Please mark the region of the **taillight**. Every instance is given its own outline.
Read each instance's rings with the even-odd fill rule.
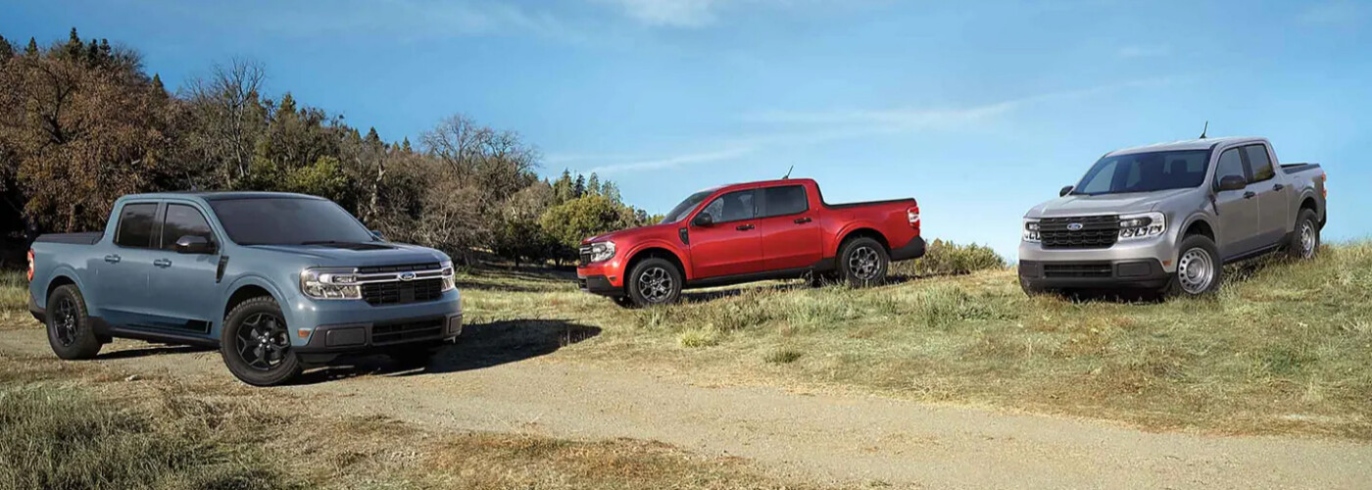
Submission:
[[[1327,183],[1327,175],[1323,171],[1318,178],[1322,183]],[[1321,185],[1322,198],[1327,199],[1327,186]]]
[[[35,257],[34,253],[31,248],[26,254],[28,268],[27,269],[27,280],[30,281],[33,279],[35,270]]]
[[[907,209],[907,220],[910,227],[918,233],[920,229],[920,213],[918,205],[916,204]]]

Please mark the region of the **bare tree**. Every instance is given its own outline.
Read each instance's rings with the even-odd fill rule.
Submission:
[[[235,181],[247,175],[255,142],[265,124],[266,113],[259,100],[266,73],[260,63],[234,58],[228,66],[215,65],[208,77],[192,79],[185,88],[182,97],[188,101],[202,133],[191,136],[191,144],[197,147],[201,157],[215,165],[224,186],[231,187]]]

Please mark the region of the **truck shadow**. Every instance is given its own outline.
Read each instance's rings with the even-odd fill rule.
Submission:
[[[464,331],[455,344],[446,345],[437,351],[426,366],[419,368],[398,363],[385,356],[369,356],[338,359],[328,367],[304,373],[297,384],[312,384],[366,375],[379,376],[409,376],[467,371],[487,368],[534,358],[553,353],[563,347],[593,338],[601,333],[601,328],[571,323],[560,320],[513,320],[463,326]]]
[[[216,352],[219,350],[213,347],[195,346],[173,346],[158,344],[148,344],[150,346],[131,349],[124,349],[115,351],[111,351],[99,354],[95,359],[102,360],[129,359],[157,355],[189,354],[205,352]]]

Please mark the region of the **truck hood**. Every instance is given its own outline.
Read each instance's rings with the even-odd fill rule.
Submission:
[[[659,224],[633,228],[611,232],[595,236],[585,239],[581,242],[583,245],[603,241],[614,241],[619,240],[633,236],[645,236],[666,233],[674,235],[680,226],[678,223],[663,223]]]
[[[1099,214],[1126,214],[1150,212],[1161,202],[1194,190],[1195,189],[1173,189],[1170,190],[1150,192],[1095,195],[1069,195],[1045,202],[1031,209],[1026,216],[1031,218],[1044,217],[1066,217]]]
[[[286,254],[313,260],[315,266],[336,267],[359,267],[439,262],[449,260],[445,254],[433,249],[411,245],[381,242],[374,243],[350,243],[307,245],[253,245],[247,247],[257,250]]]

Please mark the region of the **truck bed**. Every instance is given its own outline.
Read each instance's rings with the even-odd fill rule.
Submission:
[[[1293,163],[1291,164],[1282,164],[1281,167],[1286,174],[1292,174],[1314,169],[1320,168],[1320,165],[1316,163]]]
[[[33,243],[55,243],[81,245],[93,245],[99,241],[103,236],[103,232],[83,232],[79,233],[63,233],[45,234],[38,236]]]

